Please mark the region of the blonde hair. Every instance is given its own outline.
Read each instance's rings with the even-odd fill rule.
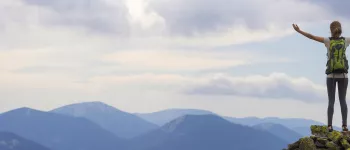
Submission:
[[[334,21],[330,24],[330,28],[332,37],[336,37],[336,38],[340,37],[340,36],[342,33],[341,23],[338,21]]]

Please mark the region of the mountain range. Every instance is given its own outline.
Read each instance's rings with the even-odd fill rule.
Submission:
[[[263,131],[267,131],[280,138],[290,143],[297,141],[300,138],[304,136],[300,134],[280,124],[270,123],[262,123],[260,124],[259,124],[252,126],[254,128]]]
[[[238,118],[230,117],[226,117],[224,118],[232,122],[246,125],[251,126],[252,126],[264,123],[270,123],[279,124],[284,126],[294,131],[303,136],[307,136],[311,135],[310,129],[310,125],[323,125],[323,123],[316,121],[308,119],[294,118],[282,118],[272,117],[260,118],[254,117]]]
[[[70,116],[75,117],[83,117],[91,121],[96,123],[105,129],[111,132],[120,137],[125,138],[131,138],[145,133],[151,130],[158,128],[158,126],[143,119],[135,115],[125,112],[118,110],[118,109],[104,103],[98,102],[87,102],[85,103],[73,104],[65,106],[52,110],[51,112]]]
[[[94,150],[98,149],[109,150],[114,150],[120,148],[124,148],[125,140],[120,138],[116,136],[112,133],[105,130],[98,125],[92,122],[87,119],[80,117],[81,118],[67,116],[53,113],[49,112],[45,112],[28,108],[21,108],[7,112],[0,115],[0,131],[10,132],[31,140],[49,148],[55,150],[77,150],[81,149],[88,150]]]
[[[12,133],[8,132],[0,132],[0,150],[50,150],[50,149],[39,144],[30,140],[24,138]]]
[[[167,123],[168,123],[174,119],[180,117],[184,115],[199,115],[214,114],[214,113],[209,111],[196,109],[166,109],[168,110],[164,110],[152,113],[135,113],[135,115],[136,115],[143,119],[158,125],[161,126],[166,124]]]
[[[84,102],[63,106],[46,112],[28,108],[21,108],[13,110],[0,114],[0,131],[13,134],[38,144],[45,148],[55,150],[80,150],[78,149],[91,150],[99,149],[108,150],[173,150],[177,149],[186,150],[238,149],[243,150],[254,150],[262,147],[274,150],[285,148],[289,142],[290,143],[308,134],[309,133],[301,133],[297,130],[304,130],[313,124],[323,124],[316,121],[304,119],[274,118],[257,118],[253,117],[241,118],[222,116],[209,111],[196,109],[170,109],[146,114],[125,112],[101,102]]]
[[[285,128],[285,129],[289,130],[284,132],[288,132],[292,131],[297,132],[292,134],[301,136],[307,136],[311,135],[310,129],[310,125],[323,125],[323,123],[316,121],[308,119],[296,118],[286,118],[268,117],[264,118],[252,117],[237,118],[235,117],[221,116],[225,119],[231,122],[252,127],[256,125],[268,123],[267,124],[273,123],[271,124],[281,125],[287,128]],[[156,112],[150,113],[138,114],[134,114],[148,121],[161,126],[165,124],[178,117],[185,115],[199,115],[210,114],[219,115],[217,114],[206,110],[192,109],[167,109],[169,110],[164,110]],[[335,129],[339,130],[340,128],[339,127],[335,127]]]
[[[286,147],[288,142],[281,139],[274,135],[273,134],[237,124],[232,123],[216,115],[212,115],[185,115],[174,120],[166,124],[159,129],[142,136],[134,139],[135,146],[133,150],[184,150],[214,150],[218,149],[223,150],[255,150],[263,147],[270,150],[279,150]]]

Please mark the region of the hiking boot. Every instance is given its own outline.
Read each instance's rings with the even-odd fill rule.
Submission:
[[[333,131],[333,129],[332,125],[328,125],[328,131],[331,132]]]
[[[348,131],[347,125],[343,125],[342,128],[343,131]]]

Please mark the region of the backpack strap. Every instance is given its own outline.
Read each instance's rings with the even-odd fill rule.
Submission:
[[[342,36],[337,38],[333,37],[329,37],[330,40],[336,40],[341,39],[345,40],[345,37]]]

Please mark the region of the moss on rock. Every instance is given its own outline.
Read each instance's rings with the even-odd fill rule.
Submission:
[[[327,136],[328,132],[329,134],[327,126],[317,125],[312,125],[310,126],[311,132],[312,134],[316,136]]]
[[[313,140],[309,137],[305,137],[300,139],[299,149],[306,150],[316,150],[316,146]]]
[[[327,148],[330,150],[340,150],[340,147],[332,141],[330,141],[326,143]]]
[[[343,148],[348,149],[350,148],[350,146],[349,142],[345,139],[341,139],[340,142],[343,147]]]
[[[318,138],[315,143],[316,147],[319,148],[327,148],[326,145],[326,144],[328,141],[328,139],[326,138]]]
[[[288,150],[294,150],[298,149],[300,144],[300,140],[297,141],[293,143],[288,145]]]
[[[314,125],[310,126],[310,127],[312,135],[308,137],[304,137],[293,143],[288,145],[288,149],[286,150],[350,150],[350,132],[342,132],[334,130],[333,132],[328,132],[327,126]]]
[[[342,138],[342,134],[341,133],[337,131],[332,131],[334,132],[330,132],[328,135],[328,138],[332,140],[334,143],[338,143],[341,138]]]

